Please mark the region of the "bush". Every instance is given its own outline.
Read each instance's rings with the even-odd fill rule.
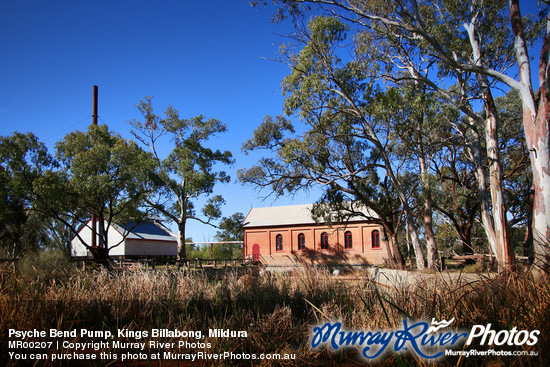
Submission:
[[[28,253],[21,257],[17,265],[17,269],[19,276],[19,281],[21,286],[28,287],[32,285],[37,285],[40,287],[51,285],[57,282],[62,282],[66,280],[72,275],[76,268],[74,264],[70,262],[68,257],[64,251],[60,249],[48,249],[37,252]]]

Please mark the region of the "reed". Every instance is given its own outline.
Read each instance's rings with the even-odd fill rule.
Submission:
[[[539,343],[530,349],[539,351],[539,357],[500,358],[510,365],[534,366],[543,365],[550,359],[550,286],[546,276],[534,276],[529,272],[492,276],[480,275],[463,280],[433,273],[414,282],[382,285],[371,282],[365,274],[357,273],[346,278],[334,277],[325,269],[304,267],[291,272],[258,275],[252,271],[244,275],[229,272],[224,278],[214,280],[199,272],[141,269],[117,273],[100,270],[84,272],[73,269],[58,273],[51,280],[40,273],[41,279],[32,281],[27,274],[0,277],[0,333],[6,342],[8,329],[71,330],[75,329],[108,330],[116,335],[118,328],[133,331],[159,329],[200,330],[207,334],[209,329],[246,330],[248,338],[206,338],[201,341],[212,344],[209,353],[295,353],[298,359],[289,361],[263,361],[261,365],[355,365],[364,363],[355,349],[335,353],[328,349],[314,350],[308,347],[312,327],[323,322],[338,320],[352,330],[382,330],[399,327],[404,318],[423,320],[456,318],[452,328],[470,328],[474,325],[491,323],[494,329],[539,329]],[[427,364],[411,354],[389,353],[377,362],[382,365],[410,365]],[[495,362],[498,357],[448,357],[438,361],[438,365],[478,365]],[[2,342],[0,359],[7,360],[7,344]],[[234,365],[235,361],[216,361],[215,365]],[[155,340],[150,336],[140,341]]]

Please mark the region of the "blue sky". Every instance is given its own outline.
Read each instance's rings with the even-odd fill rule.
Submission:
[[[35,133],[53,151],[54,144],[72,130],[85,130],[92,121],[92,85],[99,85],[99,122],[130,139],[128,120],[141,117],[135,106],[144,97],[153,96],[153,105],[160,115],[169,104],[179,110],[181,118],[189,118],[200,114],[222,120],[229,127],[227,132],[211,143],[217,148],[232,151],[237,163],[230,171],[235,182],[237,169],[249,167],[258,156],[244,156],[240,151],[241,144],[249,137],[265,115],[281,114],[283,100],[279,84],[289,70],[286,65],[265,59],[275,57],[280,43],[284,41],[279,35],[289,32],[288,25],[273,25],[270,21],[271,9],[250,7],[248,0],[158,1],[57,1],[2,0],[0,4],[0,81],[0,135],[9,135],[15,131]],[[251,207],[307,203],[317,199],[303,195],[292,198],[262,201],[255,189],[234,183],[217,186],[215,192],[223,195],[227,202],[222,212],[226,217],[236,212],[247,213]],[[216,229],[190,222],[186,233],[197,241],[211,241]]]
[[[0,8],[0,135],[9,135],[15,131],[35,133],[53,151],[53,145],[71,130],[85,130],[92,121],[92,86],[99,85],[99,123],[106,123],[110,129],[130,139],[128,120],[141,117],[135,106],[145,96],[154,96],[153,104],[159,114],[170,104],[180,111],[180,117],[187,118],[201,114],[222,120],[228,127],[228,132],[211,142],[215,148],[233,151],[237,163],[230,170],[234,182],[217,186],[214,193],[223,195],[227,202],[223,215],[228,216],[236,212],[247,213],[251,207],[308,203],[317,200],[316,193],[262,201],[256,190],[236,182],[236,169],[250,167],[260,155],[244,156],[240,151],[241,144],[249,137],[265,115],[281,114],[283,100],[279,84],[289,71],[288,66],[266,59],[275,57],[280,43],[285,41],[280,35],[290,32],[289,24],[274,25],[270,21],[272,9],[250,7],[248,0],[217,0],[187,1],[165,0],[156,2],[139,0],[93,1],[56,0],[49,1],[27,0],[1,0]],[[211,241],[216,229],[190,222],[186,233],[197,241]]]

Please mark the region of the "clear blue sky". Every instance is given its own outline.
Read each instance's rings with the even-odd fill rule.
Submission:
[[[237,212],[247,213],[251,207],[308,203],[318,199],[315,194],[262,201],[255,190],[235,182],[236,169],[250,167],[258,156],[244,156],[240,151],[241,144],[249,138],[264,116],[281,114],[283,98],[280,91],[280,82],[289,71],[285,65],[264,59],[275,57],[280,43],[285,40],[278,35],[290,32],[288,23],[276,26],[269,21],[273,9],[251,8],[248,0],[205,0],[201,1],[173,0],[154,1],[132,0],[91,1],[59,0],[0,0],[0,135],[8,135],[15,131],[35,133],[53,151],[53,145],[71,130],[85,130],[92,121],[92,85],[99,85],[99,122],[130,139],[128,120],[140,117],[135,105],[146,96],[154,96],[153,103],[159,114],[171,103],[185,119],[201,114],[220,119],[228,125],[228,132],[212,143],[216,148],[232,151],[237,161],[231,171],[233,183],[216,186],[215,192],[224,196],[227,201],[224,211],[225,217]],[[186,233],[196,241],[212,241],[215,230],[203,225],[189,223]],[[527,5],[533,10],[535,1]]]
[[[290,70],[284,65],[264,58],[275,58],[279,43],[284,41],[279,35],[289,32],[288,25],[273,25],[270,20],[272,10],[250,7],[248,0],[158,1],[127,0],[105,1],[74,1],[2,0],[0,4],[0,135],[9,135],[15,131],[35,133],[50,149],[69,132],[76,129],[83,131],[92,123],[92,85],[99,85],[99,122],[130,139],[128,120],[140,117],[135,105],[146,96],[154,96],[153,104],[159,114],[170,104],[180,111],[180,115],[185,118],[201,114],[219,119],[227,124],[228,132],[212,143],[218,148],[232,151],[237,161],[231,172],[235,182],[237,169],[251,166],[254,157],[241,155],[240,148],[266,114],[281,114],[283,98],[280,91],[280,81]],[[215,192],[223,195],[227,202],[223,211],[224,217],[239,212],[247,214],[251,207],[306,203],[317,199],[304,196],[262,201],[255,189],[234,183],[216,186]],[[186,233],[196,241],[210,241],[216,231],[207,226],[189,223]]]

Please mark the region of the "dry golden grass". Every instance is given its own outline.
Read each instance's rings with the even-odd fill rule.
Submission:
[[[298,361],[284,362],[263,361],[269,365],[356,365],[363,362],[354,350],[335,353],[329,350],[311,350],[308,345],[312,326],[327,321],[340,320],[347,328],[357,330],[379,330],[399,327],[404,318],[423,320],[455,318],[454,328],[470,328],[474,325],[491,323],[494,329],[540,329],[539,343],[530,349],[539,351],[539,356],[503,360],[510,365],[527,366],[545,365],[550,358],[550,286],[547,278],[515,273],[491,278],[481,275],[460,284],[455,279],[434,275],[410,285],[380,286],[361,276],[354,281],[343,281],[323,269],[301,268],[291,272],[259,276],[253,273],[243,275],[229,274],[221,280],[211,280],[203,274],[162,270],[141,270],[117,273],[100,270],[88,272],[71,271],[52,279],[42,278],[35,281],[14,275],[0,277],[0,332],[4,341],[8,339],[6,333],[9,328],[21,330],[56,328],[60,330],[82,329],[109,330],[116,334],[116,329],[149,330],[155,328],[208,331],[215,328],[248,331],[248,338],[207,338],[203,341],[213,344],[209,352],[260,353],[296,353]],[[378,362],[383,365],[411,365],[426,364],[414,356],[388,353]],[[450,357],[439,361],[440,365],[478,366],[497,360],[489,357],[462,359]],[[6,360],[7,344],[2,343],[0,359]]]

